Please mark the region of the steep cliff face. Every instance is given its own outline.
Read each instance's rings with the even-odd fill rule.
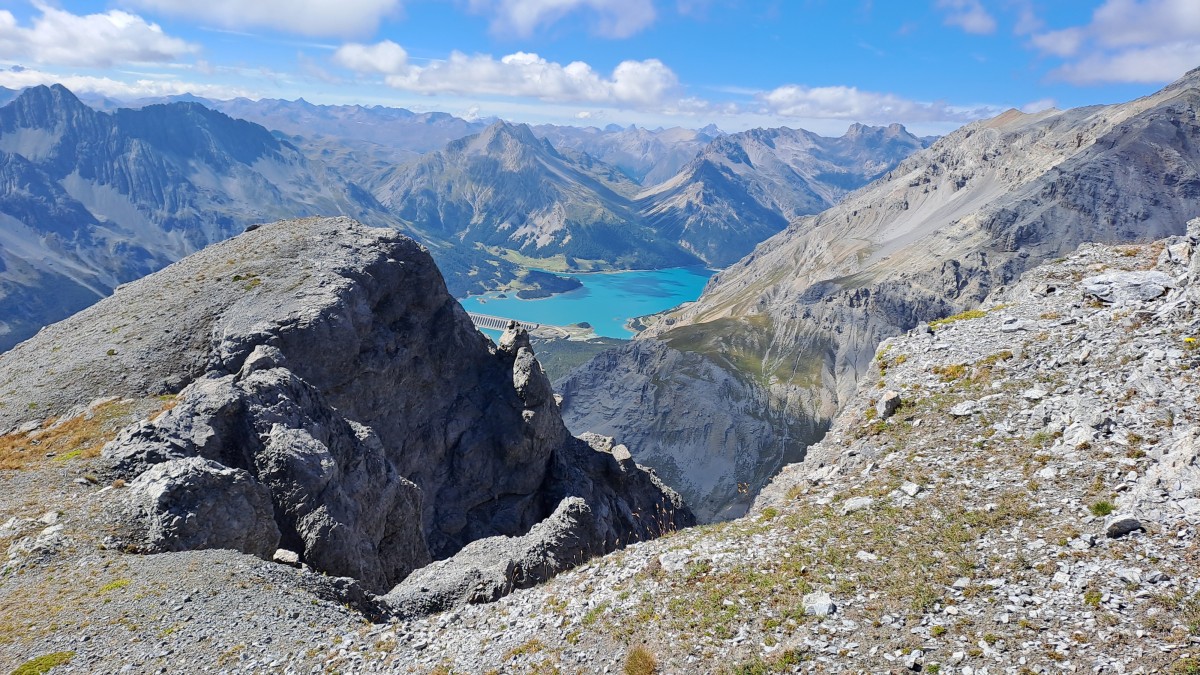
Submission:
[[[1194,72],[1159,93],[1126,104],[1026,115],[1014,111],[958,130],[906,160],[882,178],[820,215],[797,220],[741,261],[714,276],[701,299],[663,318],[644,337],[690,353],[756,388],[786,423],[819,427],[827,422],[855,387],[880,341],[926,321],[968,309],[1036,263],[1067,254],[1085,241],[1118,242],[1146,241],[1182,231],[1182,223],[1200,213],[1200,126],[1195,115],[1200,104],[1200,74]],[[625,436],[635,454],[665,445],[665,439],[703,433],[710,444],[669,444],[677,463],[705,454],[704,447],[725,442],[694,421],[723,412],[731,404],[717,386],[693,405],[697,418],[670,417],[668,433],[652,432]],[[593,380],[592,394],[570,400],[564,412],[569,424],[589,417],[599,404],[624,386],[585,374]],[[803,443],[777,430],[774,437],[787,445],[753,461],[803,453]],[[678,376],[668,371],[653,373],[658,387],[674,388]],[[609,411],[616,419],[634,410],[632,405]]]
[[[547,570],[693,522],[677,496],[608,444],[574,438],[565,429],[551,390],[522,330],[509,332],[498,347],[480,334],[448,291],[432,259],[419,244],[391,230],[367,228],[348,219],[313,219],[270,224],[205,249],[159,272],[117,289],[115,294],[0,356],[0,386],[11,393],[0,413],[0,427],[13,427],[30,417],[60,416],[99,396],[144,397],[178,392],[178,405],[161,416],[127,428],[104,449],[117,474],[131,481],[132,544],[159,551],[243,541],[236,530],[262,525],[255,499],[232,500],[228,516],[193,528],[186,512],[187,495],[206,490],[210,501],[249,483],[269,495],[279,542],[317,570],[358,579],[374,591],[385,591],[431,559],[448,559],[470,542],[492,537],[524,535],[568,499],[583,500],[587,516],[572,521],[578,546]],[[220,466],[246,474],[222,474]],[[197,457],[219,466],[196,465]]]

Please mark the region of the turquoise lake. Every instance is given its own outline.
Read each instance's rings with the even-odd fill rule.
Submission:
[[[541,299],[523,300],[510,293],[505,299],[493,293],[459,299],[466,311],[544,324],[567,325],[586,322],[592,325],[598,336],[628,339],[634,334],[623,326],[629,318],[656,313],[697,299],[714,270],[703,268],[673,268],[659,270],[572,274],[555,272],[560,276],[576,278],[583,284],[583,288]]]

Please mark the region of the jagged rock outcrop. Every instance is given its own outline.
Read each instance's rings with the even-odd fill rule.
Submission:
[[[166,466],[189,470],[172,476],[178,486],[200,480],[209,495],[221,482],[198,470],[197,457],[235,472],[213,474],[240,486],[246,480],[269,493],[280,547],[299,552],[303,563],[331,574],[352,577],[381,593],[432,559],[446,559],[479,538],[525,536],[569,498],[582,499],[590,516],[579,553],[587,557],[694,522],[680,498],[636,465],[570,436],[524,330],[512,329],[498,347],[478,332],[447,289],[432,259],[419,244],[391,230],[367,228],[348,219],[308,219],[267,225],[211,247],[117,291],[114,295],[0,356],[5,386],[22,389],[34,405],[0,411],[0,426],[17,426],[25,417],[58,415],[102,394],[138,398],[178,392],[174,406],[157,417],[129,427],[104,448],[115,473],[139,486],[140,476]],[[154,501],[131,499],[123,510],[137,520],[133,545],[174,551],[209,540],[260,555],[272,552],[232,533],[156,526],[187,506],[193,495],[179,488]]]
[[[643,336],[692,353],[769,394],[766,407],[787,425],[820,426],[828,421],[855,390],[880,341],[926,322],[973,307],[994,291],[1013,283],[1025,269],[1074,251],[1082,242],[1145,242],[1182,232],[1183,223],[1200,213],[1200,70],[1155,94],[1126,104],[1027,114],[1014,111],[964,127],[910,157],[879,180],[817,216],[796,220],[745,258],[714,276],[700,300],[664,317]],[[673,413],[665,424],[621,437],[639,458],[667,451],[679,464],[706,453],[706,447],[672,441],[705,433],[704,420],[732,404],[715,386],[683,417]],[[598,402],[616,399],[624,384],[591,380],[589,397],[568,400],[564,413],[569,425],[590,417]],[[809,439],[776,431],[774,437],[785,445],[749,462],[772,462],[777,457],[801,455]],[[649,376],[657,389],[670,390],[687,374],[658,370]],[[614,419],[643,414],[644,399],[608,411]]]

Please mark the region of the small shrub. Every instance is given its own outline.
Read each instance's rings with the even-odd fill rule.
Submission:
[[[656,659],[650,651],[645,647],[640,645],[629,651],[624,669],[625,675],[652,675],[658,671],[658,665]]]
[[[934,637],[940,637],[946,634],[948,630],[945,626],[941,625],[934,625],[931,629],[931,635]]]
[[[1115,506],[1110,502],[1103,500],[1090,505],[1089,509],[1094,516],[1101,517],[1109,515],[1116,510]]]
[[[1085,592],[1083,598],[1086,605],[1093,607],[1097,607],[1100,605],[1103,595],[1098,589],[1090,589]]]
[[[943,366],[934,366],[931,370],[934,374],[939,375],[941,380],[947,383],[952,382],[964,376],[968,370],[966,364],[954,364]]]

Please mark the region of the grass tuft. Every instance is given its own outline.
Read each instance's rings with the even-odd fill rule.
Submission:
[[[652,675],[658,671],[658,665],[657,661],[651,652],[645,647],[639,645],[630,650],[624,668],[625,675]]]

